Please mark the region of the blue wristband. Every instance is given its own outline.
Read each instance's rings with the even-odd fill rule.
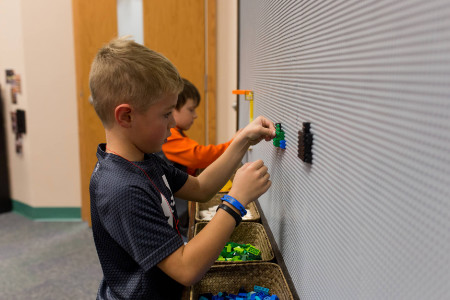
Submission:
[[[241,215],[241,217],[245,216],[247,213],[247,211],[241,203],[237,200],[231,196],[227,195],[225,195],[220,199],[229,203],[239,211]]]

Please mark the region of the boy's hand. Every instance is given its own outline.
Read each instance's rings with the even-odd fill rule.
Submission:
[[[270,176],[268,172],[268,168],[264,164],[262,160],[258,160],[258,161],[246,163],[237,171],[234,178],[233,185],[229,193],[229,195],[237,199],[244,207],[256,199],[267,191],[271,185]]]
[[[258,116],[254,121],[249,124],[243,129],[241,133],[247,140],[250,145],[254,145],[258,143],[263,139],[269,141],[276,136],[274,124],[269,120],[262,116]]]

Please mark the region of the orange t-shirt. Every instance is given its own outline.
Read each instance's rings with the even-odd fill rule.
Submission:
[[[181,129],[175,128],[171,128],[171,135],[167,140],[167,142],[163,144],[162,149],[166,157],[171,161],[187,167],[187,173],[194,176],[196,169],[201,169],[205,168],[217,159],[226,149],[232,141],[221,144],[204,146],[189,138],[185,135]]]

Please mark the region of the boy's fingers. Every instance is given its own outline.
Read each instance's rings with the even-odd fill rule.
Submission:
[[[261,175],[262,178],[265,174],[269,173],[268,172],[268,167],[264,165],[265,166],[262,166],[259,170],[259,171]]]
[[[266,184],[264,188],[264,193],[269,189],[271,185],[271,181],[269,179],[266,183]]]
[[[256,168],[254,169],[259,169],[264,166],[264,162],[262,160],[258,160],[252,163],[252,167]]]
[[[243,170],[249,167],[252,163],[250,162],[248,162],[244,164],[240,169],[244,169]]]
[[[264,166],[261,168],[261,172],[263,175],[268,174],[270,173],[266,172],[270,169],[266,166]]]
[[[263,134],[261,135],[265,137],[265,139],[269,138],[270,139],[274,138],[276,136],[276,132],[274,128],[273,129],[271,128],[262,128],[261,133]]]
[[[262,117],[261,120],[261,125],[265,128],[269,129],[271,133],[272,131],[274,135],[275,133],[275,128],[274,123],[265,118]]]

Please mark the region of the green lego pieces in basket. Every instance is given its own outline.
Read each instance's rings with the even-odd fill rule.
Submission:
[[[239,246],[236,246],[234,249],[235,251],[239,253],[243,253],[245,250]]]
[[[259,250],[256,248],[252,246],[251,246],[247,248],[247,251],[252,254],[257,255],[261,254],[260,253],[260,250]]]
[[[243,261],[262,260],[260,254],[260,250],[250,244],[240,244],[232,242],[228,242],[224,247],[221,252],[218,261]]]

